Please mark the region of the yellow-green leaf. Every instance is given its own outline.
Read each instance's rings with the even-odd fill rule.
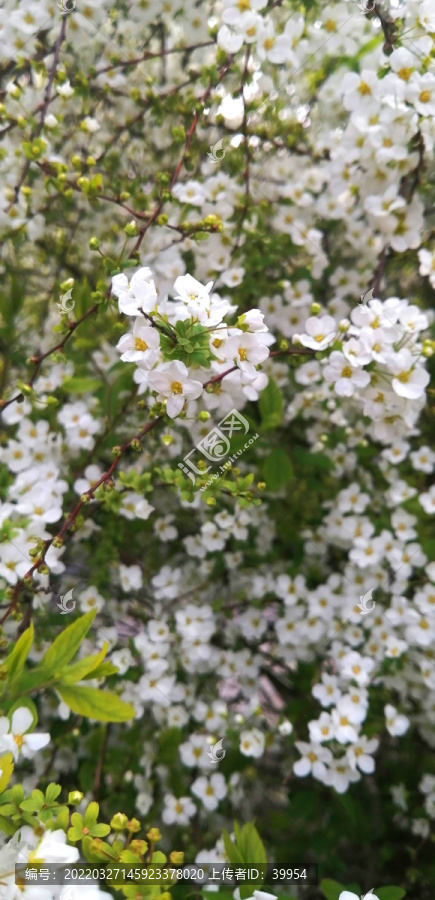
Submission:
[[[134,718],[135,714],[134,706],[121,700],[115,693],[88,687],[59,685],[58,690],[59,695],[74,713],[93,719],[106,722],[123,722]]]
[[[93,677],[94,670],[97,669],[107,653],[109,643],[105,642],[100,652],[93,656],[89,656],[72,664],[65,672],[62,676],[60,684],[73,684],[87,677]]]
[[[57,672],[63,672],[66,668],[70,660],[74,657],[91,626],[96,614],[96,609],[82,616],[60,633],[41,661],[39,668],[45,675],[52,675]]]
[[[13,757],[11,753],[8,753],[0,758],[0,794],[4,792],[9,782],[13,772],[14,768],[13,761]]]
[[[34,637],[34,628],[32,622],[30,627],[23,632],[12,651],[5,661],[5,665],[7,669],[10,686],[20,674],[24,667],[28,655],[32,646]]]

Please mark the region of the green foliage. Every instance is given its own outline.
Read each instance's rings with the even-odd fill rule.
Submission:
[[[267,386],[260,396],[258,403],[261,419],[261,426],[262,430],[275,430],[282,422],[283,417],[284,403],[282,393],[280,389],[272,378],[270,378]]]
[[[294,472],[292,463],[287,453],[282,448],[274,448],[266,459],[263,465],[263,474],[268,490],[272,491],[276,491],[288,484],[294,478]]]
[[[35,725],[37,718],[36,709],[30,698],[24,695],[39,692],[44,689],[56,687],[58,693],[72,711],[79,715],[106,722],[123,722],[134,718],[135,712],[133,705],[124,702],[113,692],[77,685],[82,680],[110,675],[118,671],[111,663],[103,663],[109,645],[104,644],[100,651],[69,665],[70,662],[77,653],[93,622],[96,612],[92,611],[78,618],[58,635],[37,666],[32,668],[25,668],[25,662],[33,644],[34,634],[32,625],[24,632],[4,663],[6,676],[1,684],[2,688],[1,705],[11,715],[18,707],[27,706],[31,710]]]
[[[250,864],[267,865],[267,858],[264,846],[258,833],[253,823],[247,823],[241,827],[235,821],[234,828],[236,839],[235,844],[231,839],[228,833],[224,829],[223,836],[225,850],[229,860],[234,865],[246,865]],[[253,887],[249,885],[241,884],[240,889],[241,900],[245,900],[252,895]]]
[[[134,718],[135,712],[133,705],[124,702],[114,693],[93,688],[76,686],[71,687],[61,682],[58,687],[59,695],[74,713],[104,722],[123,722]]]
[[[209,348],[209,331],[199,324],[193,324],[189,320],[177,322],[173,330],[173,337],[169,337],[166,333],[160,335],[160,346],[165,360],[169,361],[178,360],[184,362],[187,366],[208,368],[210,364],[210,360],[213,358]]]

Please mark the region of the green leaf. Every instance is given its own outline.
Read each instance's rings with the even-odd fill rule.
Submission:
[[[40,670],[47,676],[51,676],[56,672],[60,673],[64,671],[68,663],[76,653],[89,630],[96,615],[96,609],[82,616],[65,629],[55,640],[43,658],[40,664]]]
[[[119,670],[118,667],[111,662],[107,661],[102,663],[97,667],[90,672],[84,679],[89,678],[97,678],[106,677],[110,675],[118,673]]]
[[[46,790],[46,804],[51,805],[54,803],[61,792],[61,786],[54,783],[50,783]]]
[[[17,830],[17,826],[13,824],[10,820],[0,815],[0,829],[8,836],[13,836]]]
[[[20,805],[21,809],[27,812],[35,812],[41,810],[45,802],[45,798],[43,793],[39,789],[34,789],[30,797],[22,801]]]
[[[282,423],[284,405],[282,393],[274,380],[270,378],[267,386],[260,396],[258,403],[260,413],[262,421],[262,428],[267,429],[274,429]]]
[[[95,825],[98,819],[99,811],[99,804],[95,801],[91,801],[88,806],[83,819],[85,827],[90,828]]]
[[[69,822],[69,811],[68,807],[61,806],[56,809],[56,828],[61,829],[67,833]]]
[[[300,446],[294,446],[292,453],[295,462],[308,469],[323,471],[329,471],[334,469],[334,464],[330,458],[324,454],[320,453],[314,453],[310,452],[309,447],[305,448]]]
[[[125,722],[135,717],[135,711],[133,705],[123,701],[114,693],[93,688],[61,685],[57,688],[59,695],[74,713],[93,719],[106,722]]]
[[[230,836],[226,830],[223,830],[223,838],[225,850],[230,863],[240,865],[244,865],[244,860],[242,855],[240,851],[233,842],[230,837]]]
[[[340,893],[345,890],[344,886],[333,880],[328,879],[324,879],[319,883],[326,900],[338,900]]]
[[[0,756],[0,795],[4,792],[11,778],[14,769],[13,758],[12,753],[8,753]]]
[[[92,837],[103,837],[107,836],[110,832],[110,826],[106,824],[100,823],[102,824],[97,824],[92,827]]]
[[[278,490],[293,479],[294,473],[292,463],[286,452],[280,448],[274,448],[264,462],[263,469],[264,479],[269,490],[274,491]]]
[[[19,676],[24,667],[28,655],[32,646],[34,637],[34,629],[32,622],[30,627],[22,634],[11,653],[4,662],[7,669],[9,685],[13,683],[15,679]]]
[[[264,846],[256,828],[252,823],[246,823],[237,836],[237,845],[242,855],[245,862],[251,864],[267,864],[267,858]]]
[[[119,398],[121,394],[127,391],[131,391],[134,385],[132,377],[132,373],[127,366],[127,371],[124,369],[113,384],[109,393],[108,402],[108,411],[111,419],[114,417],[117,411]],[[126,366],[123,362],[121,365]]]
[[[376,894],[380,900],[401,900],[406,895],[406,891],[404,888],[397,886],[386,886],[376,890]]]
[[[102,383],[101,380],[91,377],[74,377],[67,379],[63,382],[62,387],[67,393],[80,393],[93,392],[101,388]]]
[[[94,670],[99,667],[107,652],[108,648],[107,642],[105,642],[100,652],[95,655],[86,657],[71,665],[62,676],[60,683],[63,684],[73,684],[88,677],[94,677]]]

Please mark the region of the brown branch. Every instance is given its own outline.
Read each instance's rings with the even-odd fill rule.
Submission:
[[[210,40],[184,47],[170,48],[162,50],[159,52],[148,52],[139,57],[132,59],[121,60],[96,71],[93,76],[94,78],[107,72],[111,71],[116,68],[123,67],[136,66],[143,62],[153,59],[158,59],[171,54],[178,53],[184,53],[191,52],[197,49],[213,45],[215,44],[215,40]]]
[[[38,374],[43,361],[54,353],[59,351],[63,351],[64,346],[78,327],[84,321],[98,310],[99,304],[94,304],[82,317],[74,322],[68,321],[68,332],[62,340],[43,354],[36,356],[30,357],[30,362],[34,364],[35,368],[31,377],[27,383],[27,387],[31,389]],[[17,401],[22,397],[21,392],[14,397],[7,401],[0,400],[0,409],[4,409],[8,406]]]
[[[104,730],[104,734],[97,765],[95,775],[93,790],[93,795],[94,801],[98,799],[99,792],[104,761],[107,749],[109,732],[109,726],[105,724]]]
[[[16,584],[14,590],[14,596],[12,602],[0,620],[0,627],[11,613],[17,604],[20,592],[36,570],[43,566],[47,552],[56,540],[62,542],[65,536],[71,528],[84,505],[92,498],[94,493],[100,485],[109,482],[120,460],[136,441],[139,441],[162,420],[162,415],[158,417],[145,425],[134,438],[128,440],[123,446],[119,448],[117,455],[105,473],[94,483],[90,487],[82,496],[80,500],[66,518],[57,534],[44,542],[44,549],[40,556],[30,568],[26,574]]]
[[[377,297],[384,272],[385,268],[388,251],[388,244],[386,244],[383,249],[381,253],[379,261],[371,287],[374,297]]]
[[[169,190],[171,192],[178,178],[191,143],[199,118],[200,113],[196,110],[187,136],[185,145],[180,159],[172,175],[169,185]],[[130,258],[135,255],[138,251],[145,235],[151,225],[159,215],[164,205],[165,201],[161,198],[153,213],[145,224],[140,230],[139,236],[133,249],[130,254]],[[198,105],[204,106],[205,102],[213,90],[222,80],[232,65],[234,57],[232,56],[227,64],[220,70],[218,78],[215,84],[210,84],[207,89],[198,101]]]

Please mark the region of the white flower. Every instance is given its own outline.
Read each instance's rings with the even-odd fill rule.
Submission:
[[[209,760],[208,753],[210,746],[205,735],[199,734],[191,734],[187,741],[179,745],[179,751],[182,764],[190,768],[197,766],[204,767],[209,765]]]
[[[228,269],[221,273],[220,278],[224,285],[230,288],[235,287],[242,283],[245,272],[245,269],[242,267],[233,267]]]
[[[331,740],[335,735],[331,715],[326,712],[322,712],[318,720],[311,720],[308,724],[310,739],[313,742],[322,743],[325,741]]]
[[[240,752],[245,756],[257,758],[263,755],[265,746],[265,736],[258,728],[252,728],[254,729],[242,731],[240,735]]]
[[[431,117],[435,115],[435,78],[432,73],[426,72],[423,76],[414,71],[407,86],[406,97],[407,101],[412,103],[419,114],[423,116],[429,116]]]
[[[323,375],[327,383],[333,383],[335,392],[340,396],[351,397],[355,391],[368,385],[370,381],[370,374],[358,368],[353,367],[343,354],[338,351],[333,351],[323,371]]]
[[[51,736],[47,733],[34,733],[26,734],[33,722],[33,717],[30,711],[27,707],[20,707],[13,712],[10,723],[7,717],[0,717],[0,750],[11,752],[16,761],[21,753],[24,758],[31,759],[37,751],[48,745]]]
[[[65,99],[67,99],[74,95],[74,90],[71,86],[68,80],[59,85],[57,85],[56,89],[59,95]]]
[[[142,267],[133,275],[130,282],[125,274],[120,274],[113,277],[112,282],[112,292],[118,299],[119,311],[127,315],[131,315],[138,316],[143,311],[149,314],[155,311],[157,302],[157,294],[151,271],[148,267]]]
[[[307,319],[305,325],[305,333],[300,335],[295,335],[303,346],[319,351],[325,349],[335,338],[337,328],[335,320],[329,315],[320,317],[314,316]]]
[[[97,588],[93,586],[90,586],[82,592],[79,598],[79,605],[82,612],[85,613],[96,609],[99,613],[102,610],[106,602],[104,598],[99,592]]]
[[[256,47],[257,54],[260,60],[267,60],[272,63],[277,64],[282,64],[289,58],[290,48],[290,42],[288,36],[284,34],[280,35],[276,35],[272,20],[266,21],[263,20],[258,30],[258,37]]]
[[[178,186],[175,190],[177,198],[183,203],[187,203],[191,205],[200,206],[204,203],[205,197],[204,187],[198,182],[191,180]]]
[[[178,416],[182,409],[186,400],[190,400],[198,398],[202,392],[203,388],[201,382],[190,380],[188,370],[183,362],[176,360],[176,361],[162,364],[160,368],[152,373],[152,379],[151,384],[154,390],[158,392],[160,400],[167,397],[166,408],[167,414],[172,418]]]
[[[170,706],[175,680],[174,676],[166,676],[160,677],[156,675],[155,677],[149,677],[144,674],[138,682],[139,694],[140,700],[156,704],[159,706],[166,707]]]
[[[227,789],[225,779],[221,773],[215,773],[209,779],[204,776],[199,776],[192,785],[191,789],[193,794],[200,799],[206,810],[213,810],[217,808],[220,802],[227,794]]]
[[[293,724],[292,726],[291,722],[286,719],[285,718],[278,726],[278,730],[280,734],[286,736],[292,733],[293,729]]]
[[[360,685],[364,686],[369,682],[371,673],[375,665],[374,660],[369,657],[364,657],[354,650],[344,655],[340,662],[340,670],[343,677],[354,680]]]
[[[433,288],[435,285],[435,253],[425,249],[418,250],[418,255],[420,264],[419,273],[428,277]]]
[[[408,730],[410,723],[409,719],[404,715],[398,713],[395,707],[389,704],[384,707],[384,712],[386,719],[386,726],[389,733],[394,737],[403,735]]]
[[[153,506],[149,504],[148,500],[140,495],[133,492],[129,492],[122,496],[121,506],[118,513],[126,519],[133,520],[135,517],[146,521],[154,510]]]
[[[372,774],[375,769],[375,764],[372,755],[378,749],[379,741],[375,738],[370,740],[364,734],[354,742],[352,746],[348,748],[346,753],[349,764],[353,769],[359,768],[365,774]]]
[[[164,799],[164,807],[162,817],[165,824],[171,825],[175,823],[178,825],[188,825],[190,819],[195,815],[196,811],[195,805],[189,797],[185,797],[177,798],[172,795],[166,795]]]
[[[140,568],[138,565],[126,566],[120,563],[119,570],[120,581],[123,591],[127,592],[133,590],[139,590],[142,586],[142,573]]]
[[[428,492],[425,492],[418,497],[419,501],[421,505],[427,514],[435,514],[435,485],[432,485]]]
[[[154,521],[154,531],[160,541],[166,542],[174,540],[177,538],[178,534],[177,528],[172,523],[175,517],[171,514],[168,514]]]
[[[418,5],[418,18],[424,29],[430,33],[435,33],[435,11],[433,3],[433,0],[422,0],[424,1]]]
[[[403,348],[389,358],[389,367],[394,375],[392,382],[392,386],[396,394],[407,399],[416,400],[424,396],[425,392],[424,390],[430,379],[429,373],[419,365],[417,365],[415,359],[407,348]]]
[[[361,898],[356,894],[346,890],[341,892],[339,896],[338,900],[380,900],[375,894],[370,891],[364,895]]]
[[[267,892],[258,890],[254,890],[253,895],[249,900],[277,900],[276,895],[273,895]]]
[[[342,78],[340,89],[343,93],[343,105],[348,110],[363,113],[367,116],[369,116],[376,111],[378,106],[379,84],[375,70],[370,70],[364,69],[361,73],[349,72]]]
[[[269,350],[261,341],[257,334],[253,334],[246,332],[229,338],[221,349],[221,351],[225,359],[234,360],[242,372],[249,380],[253,381],[257,377],[257,372],[255,366],[263,362],[269,355]]]
[[[293,768],[294,773],[299,777],[305,777],[311,773],[317,779],[321,781],[325,781],[326,771],[326,764],[329,765],[333,757],[331,751],[319,744],[314,744],[297,741],[295,745],[301,754],[302,758],[294,763]]]
[[[325,783],[329,786],[333,787],[337,793],[344,793],[347,791],[349,784],[360,780],[360,773],[350,767],[345,756],[338,759],[332,759],[326,772]]]
[[[217,39],[218,46],[224,50],[228,54],[236,53],[243,46],[243,34],[237,33],[236,29],[231,29],[225,24],[221,26],[218,32]]]
[[[150,367],[157,361],[159,355],[158,352],[160,344],[160,339],[158,330],[150,325],[144,324],[144,317],[138,317],[134,322],[133,332],[123,335],[116,346],[121,355],[121,360],[129,362],[140,361]]]

